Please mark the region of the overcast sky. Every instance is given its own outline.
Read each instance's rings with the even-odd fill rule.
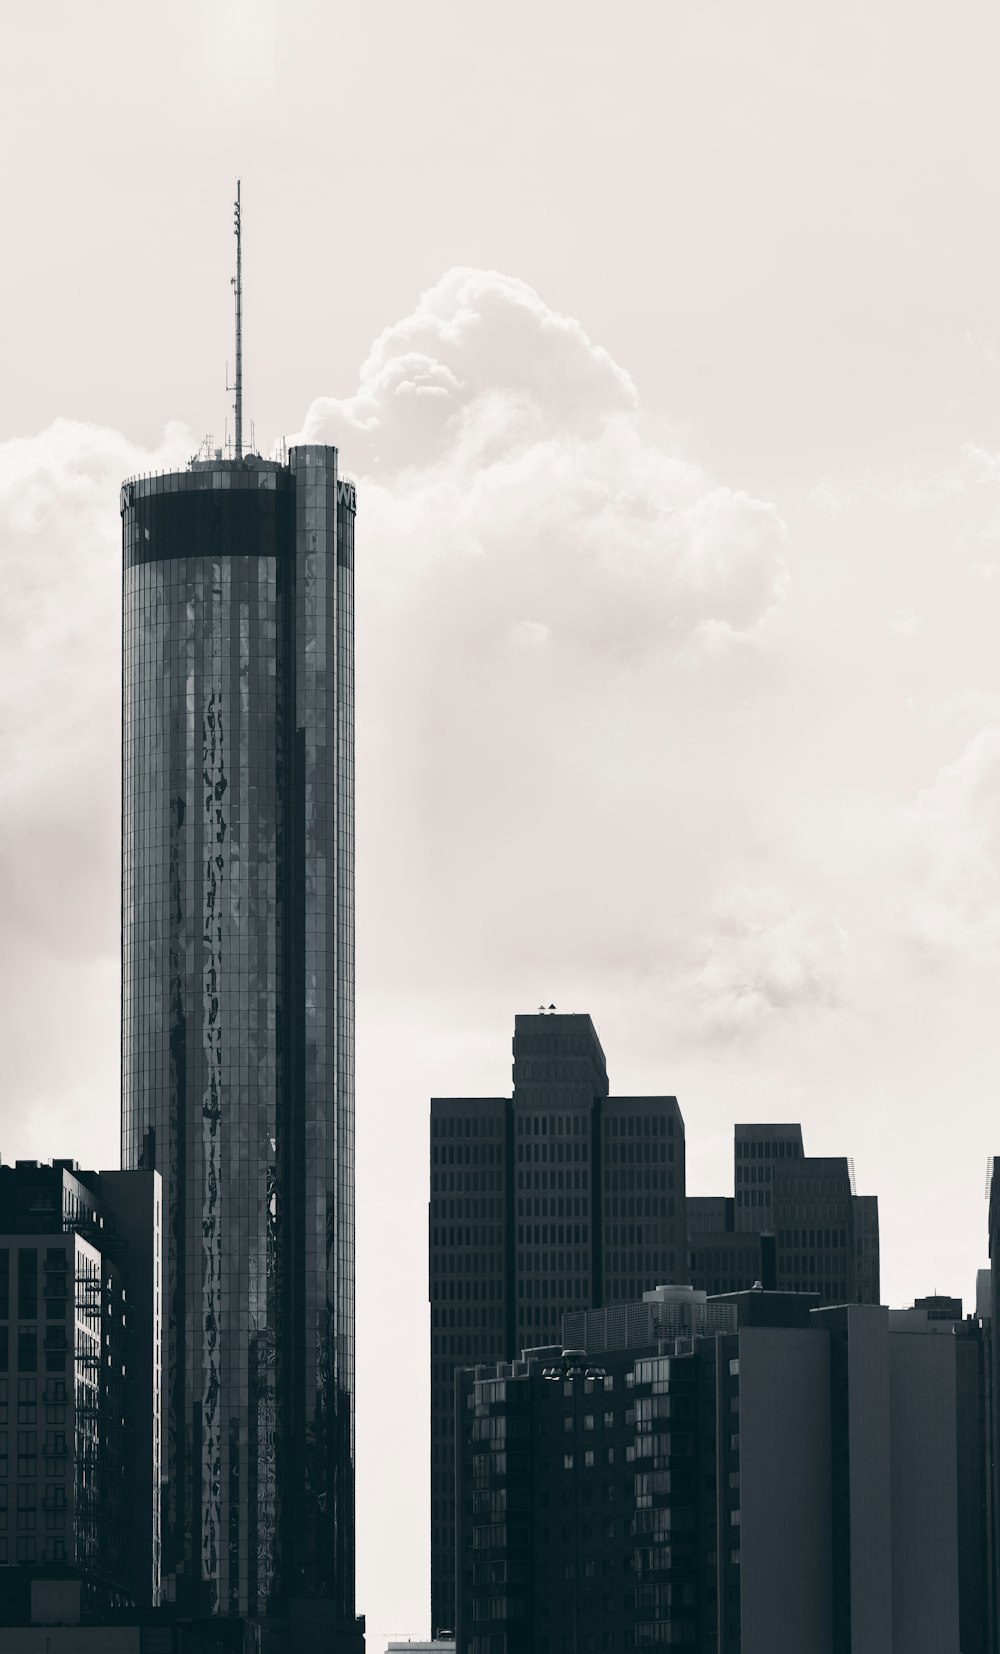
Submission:
[[[986,1250],[986,1156],[1000,1150],[1000,232],[999,16],[991,3],[642,3],[352,3],[39,4],[6,9],[0,71],[4,255],[0,271],[0,863],[1,1153],[118,1163],[120,478],[186,459],[207,431],[223,436],[231,343],[231,195],[243,177],[247,408],[262,449],[283,433],[336,442],[358,486],[358,1600],[377,1652],[388,1635],[425,1635],[428,1621],[426,1200],[428,1096],[509,1092],[513,1014],[549,1002],[594,1016],[616,1092],[676,1093],[686,1121],[690,1191],[732,1192],[732,1122],[801,1119],[808,1152],[853,1155],[859,1190],[880,1196],[883,1298],[897,1305],[937,1288],[971,1300]]]

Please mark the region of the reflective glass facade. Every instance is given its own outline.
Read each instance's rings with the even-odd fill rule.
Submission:
[[[338,479],[335,448],[292,448],[287,464],[256,460],[194,463],[189,470],[132,480],[122,490],[124,588],[123,775],[123,1165],[159,1169],[164,1186],[166,1476],[163,1521],[163,1583],[180,1604],[218,1613],[280,1613],[291,1598],[322,1598],[341,1622],[354,1617],[354,946],[353,485]]]

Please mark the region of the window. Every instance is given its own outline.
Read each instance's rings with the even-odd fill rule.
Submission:
[[[18,1254],[18,1317],[25,1320],[34,1319],[37,1315],[38,1296],[37,1291],[38,1253],[36,1248],[21,1248]]]
[[[33,1430],[18,1430],[17,1435],[17,1473],[19,1477],[34,1477],[37,1473],[37,1432]]]
[[[18,1327],[18,1372],[37,1372],[37,1328],[33,1326],[23,1327]]]

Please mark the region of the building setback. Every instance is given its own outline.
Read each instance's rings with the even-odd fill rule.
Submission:
[[[471,1363],[512,1359],[522,1347],[559,1340],[563,1316],[633,1297],[661,1282],[675,1282],[687,1274],[683,1119],[674,1097],[611,1098],[605,1056],[588,1015],[541,1014],[515,1017],[513,1098],[431,1099],[429,1262],[431,1317],[431,1489],[432,1629],[437,1636],[453,1630],[455,1618],[455,1371]]]
[[[892,1313],[876,1305],[817,1309],[809,1297],[756,1291],[714,1303],[730,1324],[713,1335],[659,1340],[645,1349],[530,1349],[516,1362],[462,1371],[458,1378],[459,1654],[584,1654],[665,1645],[704,1654],[988,1654],[982,1332],[977,1322],[933,1322],[924,1311]]]
[[[879,1303],[879,1238],[877,1197],[855,1194],[853,1167],[848,1157],[805,1157],[800,1125],[736,1125],[734,1136],[734,1197],[689,1197],[687,1204],[690,1278],[693,1284],[711,1294],[748,1290],[757,1282],[769,1290],[815,1293],[823,1303]]]
[[[50,1165],[26,1160],[0,1167],[0,1565],[0,1624],[30,1623],[32,1589],[54,1575],[79,1610],[90,1614],[155,1606],[160,1598],[161,1411],[159,1373],[161,1290],[161,1183],[156,1172],[88,1172],[58,1159]]]
[[[166,1596],[188,1614],[306,1616],[313,1633],[354,1648],[354,655],[353,584],[355,493],[330,446],[293,447],[286,460],[194,459],[187,470],[132,479],[122,488],[124,606],[122,1146],[125,1167],[157,1169],[163,1178],[165,1247],[164,1381],[166,1416],[163,1558]]]

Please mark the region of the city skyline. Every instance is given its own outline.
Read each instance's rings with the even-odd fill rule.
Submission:
[[[231,327],[229,198],[240,174],[248,217],[246,401],[263,452],[281,435],[337,445],[362,497],[367,565],[359,574],[359,1604],[375,1637],[427,1626],[426,1452],[384,1415],[399,1343],[418,1348],[415,1415],[426,1420],[425,1156],[430,1095],[507,1095],[510,1018],[542,1002],[593,1016],[622,1094],[675,1093],[686,1122],[689,1193],[729,1190],[733,1122],[801,1121],[813,1156],[850,1153],[880,1206],[883,1301],[901,1305],[932,1288],[972,1300],[976,1268],[986,1262],[986,1164],[996,1148],[1000,1053],[992,1013],[1000,939],[1000,683],[994,642],[1000,577],[1000,341],[996,321],[996,115],[990,75],[1000,23],[976,2],[942,42],[929,8],[852,6],[822,21],[770,0],[763,15],[686,16],[639,4],[612,36],[579,8],[514,9],[503,35],[443,4],[421,21],[393,5],[387,30],[359,9],[244,7],[208,0],[204,24],[182,6],[169,30],[116,6],[98,43],[68,6],[13,19],[4,72],[9,188],[0,495],[6,599],[0,619],[0,721],[6,762],[0,848],[7,1084],[0,1128],[4,1157],[74,1155],[85,1165],[114,1164],[118,1146],[119,484],[123,476],[183,466],[209,429],[222,441]],[[415,1536],[392,1580],[379,1577],[380,1530],[391,1509]]]

